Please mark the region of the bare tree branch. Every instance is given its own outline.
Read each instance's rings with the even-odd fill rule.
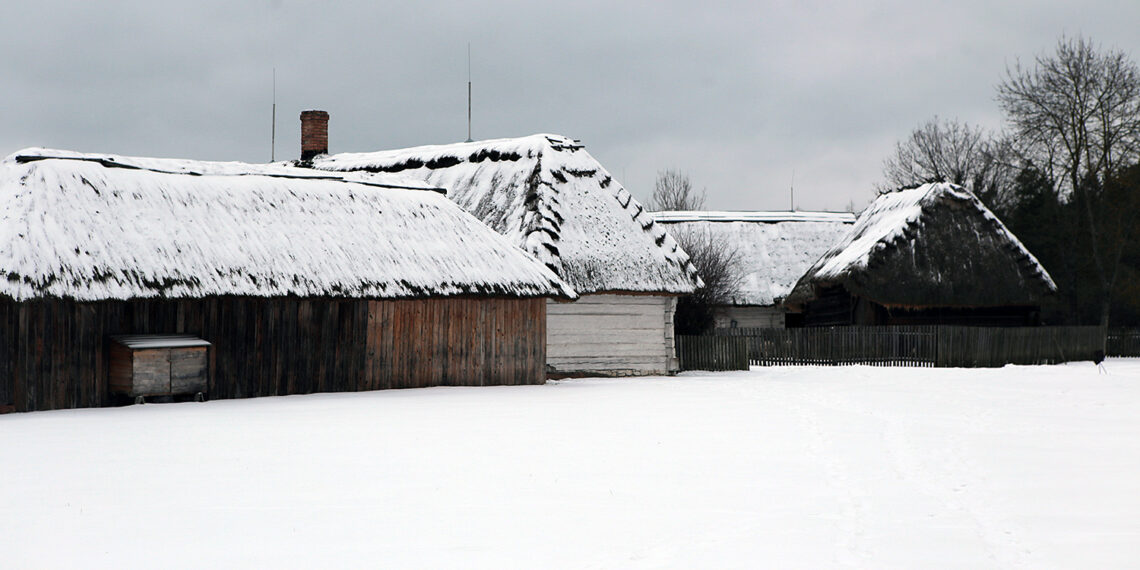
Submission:
[[[675,318],[675,328],[678,334],[701,334],[709,331],[714,325],[714,311],[716,306],[731,304],[733,297],[737,296],[742,283],[742,273],[737,249],[722,241],[714,240],[709,233],[696,230],[674,232],[673,235],[682,249],[687,252],[698,273],[704,282],[704,286],[693,293],[680,297]]]
[[[982,129],[957,120],[943,120],[935,117],[913,131],[907,139],[897,142],[894,154],[884,161],[884,184],[879,188],[880,193],[930,182],[949,182],[970,188],[991,207],[1005,205],[1017,171],[1016,161],[1008,140],[994,136]]]
[[[654,190],[648,205],[649,209],[653,211],[698,210],[704,209],[706,196],[704,192],[698,193],[694,191],[691,181],[686,173],[675,170],[659,171]]]

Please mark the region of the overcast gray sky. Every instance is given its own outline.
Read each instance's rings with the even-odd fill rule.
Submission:
[[[1008,64],[1052,50],[1061,34],[1082,35],[1140,58],[1140,3],[1134,0],[895,2],[503,2],[312,2],[296,0],[180,2],[21,2],[5,9],[0,28],[0,156],[30,145],[133,155],[264,162],[270,159],[272,76],[276,67],[277,159],[299,156],[299,111],[316,107],[330,112],[330,147],[333,152],[377,150],[466,139],[467,45],[471,43],[474,86],[474,138],[487,139],[550,132],[582,139],[589,151],[639,198],[647,198],[658,170],[672,168],[687,172],[715,209],[787,209],[793,170],[797,208],[839,210],[866,205],[894,142],[934,114],[997,128],[1002,120],[992,95]]]

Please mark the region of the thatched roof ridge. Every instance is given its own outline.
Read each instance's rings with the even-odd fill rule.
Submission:
[[[577,297],[572,288],[546,268],[455,205],[420,181],[364,174],[340,175],[279,166],[123,157],[28,148],[0,161],[0,295],[18,300],[52,297],[86,301],[156,297],[175,298],[219,295],[378,298],[472,295]]]
[[[312,167],[325,170],[401,173],[446,189],[451,199],[517,245],[543,261],[580,293],[609,292],[689,293],[701,283],[687,255],[641,206],[577,141],[560,135],[540,134],[526,137],[420,147],[369,153],[346,153],[313,159]]]
[[[738,292],[730,300],[734,306],[770,306],[779,303],[790,291],[804,271],[848,231],[855,220],[854,214],[826,212],[770,212],[664,211],[652,213],[656,221],[683,242],[682,235],[691,234],[711,237],[715,243],[723,244],[734,252],[740,279]]]
[[[806,222],[853,223],[856,219],[855,214],[847,212],[799,211],[705,211],[688,210],[684,211],[662,211],[652,213],[657,223],[710,222],[748,222],[761,223]]]
[[[913,189],[882,195],[861,214],[849,232],[815,262],[799,280],[786,301],[788,305],[798,306],[813,298],[820,287],[841,285],[853,294],[869,298],[885,306],[922,307],[934,306],[963,307],[1037,305],[1043,296],[1056,291],[1056,285],[1038,261],[992,212],[967,189],[948,183],[932,183]]]

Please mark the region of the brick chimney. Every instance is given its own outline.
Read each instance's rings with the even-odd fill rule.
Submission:
[[[319,155],[328,154],[328,127],[329,115],[326,111],[314,110],[301,111],[300,117],[301,123],[301,161],[308,161]]]

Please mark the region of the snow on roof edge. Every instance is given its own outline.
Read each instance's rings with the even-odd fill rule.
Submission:
[[[220,295],[268,297],[282,296],[395,299],[458,295],[577,298],[575,290],[539,262],[439,194],[365,183],[373,176],[331,176],[287,167],[144,158],[107,161],[107,155],[33,149],[13,154],[0,163],[0,285],[0,295],[19,300],[54,297],[86,301],[139,298],[195,298]]]
[[[294,167],[287,162],[255,164],[232,161],[211,161],[188,159],[138,157],[99,153],[88,153],[39,147],[29,147],[15,152],[6,157],[3,161],[13,161],[20,164],[42,160],[54,159],[93,162],[108,168],[121,168],[143,170],[164,174],[176,174],[196,176],[262,176],[308,180],[330,180],[348,182],[377,187],[412,190],[425,190],[440,193],[446,193],[444,189],[428,185],[417,179],[396,174],[353,173],[347,172],[318,174],[312,169]]]
[[[771,223],[804,221],[825,222],[854,223],[858,217],[852,212],[806,211],[710,211],[681,210],[677,211],[660,211],[650,213],[658,223],[701,222],[748,222]]]

